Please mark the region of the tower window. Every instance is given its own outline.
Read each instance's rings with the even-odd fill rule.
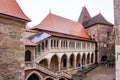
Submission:
[[[28,49],[25,53],[25,61],[31,61],[31,53]]]

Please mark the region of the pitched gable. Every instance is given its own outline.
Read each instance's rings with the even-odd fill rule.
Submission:
[[[99,13],[99,14],[90,19],[83,24],[85,28],[89,27],[96,24],[103,24],[113,26],[113,24],[109,22],[103,17],[101,13]]]
[[[90,37],[86,31],[80,23],[67,19],[56,15],[49,13],[51,14],[48,14],[46,18],[39,24],[34,27],[34,30],[36,28],[37,29],[51,31],[59,33],[67,34],[81,37],[85,38],[89,38],[90,40]]]
[[[0,0],[0,14],[2,14],[14,17],[22,19],[27,21],[31,21],[30,20],[23,12],[15,0]]]
[[[82,24],[84,24],[84,22],[85,22],[91,18],[91,17],[86,7],[83,7],[83,8],[79,17],[78,22]]]

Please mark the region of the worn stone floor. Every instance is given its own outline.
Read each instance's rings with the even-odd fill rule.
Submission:
[[[99,66],[87,74],[87,76],[83,79],[86,80],[115,80],[115,68],[114,67],[110,67],[105,65],[101,65]]]

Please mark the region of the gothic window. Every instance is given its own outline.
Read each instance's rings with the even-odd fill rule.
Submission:
[[[48,44],[48,40],[46,40],[45,42],[45,46],[47,49]]]
[[[40,43],[38,46],[38,52],[40,52]]]
[[[44,49],[44,45],[45,47],[44,42],[42,42],[42,47],[41,45],[42,49],[43,51]]]
[[[28,49],[25,53],[25,61],[31,61],[31,53]]]

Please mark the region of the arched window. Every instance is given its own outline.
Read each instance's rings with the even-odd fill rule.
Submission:
[[[25,53],[25,61],[31,61],[31,53],[28,49]]]
[[[40,79],[39,78],[36,74],[32,74],[27,80],[42,80]]]

